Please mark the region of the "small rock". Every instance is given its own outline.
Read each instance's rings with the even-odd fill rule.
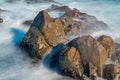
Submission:
[[[25,25],[30,26],[32,24],[33,20],[27,20],[22,23]]]
[[[117,65],[113,64],[108,64],[104,66],[103,73],[103,78],[106,78],[108,80],[120,80],[120,69]]]
[[[0,23],[3,23],[3,19],[1,17],[0,19]]]

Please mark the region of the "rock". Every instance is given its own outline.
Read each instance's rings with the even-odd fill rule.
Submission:
[[[85,20],[81,20],[84,22],[81,23],[84,27],[82,31],[80,32],[84,35],[89,35],[95,32],[99,32],[100,30],[104,30],[109,31],[109,29],[106,23],[105,23],[101,21],[99,21],[93,16],[89,17],[91,16],[87,16],[85,19],[83,18]]]
[[[21,46],[26,49],[26,50],[29,54],[30,57],[34,58],[35,57],[39,59],[42,59],[43,55],[44,57],[44,53],[46,53],[49,48],[50,48],[46,41],[45,41],[44,37],[38,29],[39,28],[33,27],[31,27],[24,38],[24,40],[22,42]]]
[[[6,0],[6,2],[10,3],[14,3],[18,1],[21,1],[19,0]]]
[[[113,63],[120,64],[120,52],[116,52],[112,55],[111,59],[115,62]]]
[[[103,65],[106,63],[107,57],[107,53],[105,49],[102,44],[101,44],[95,39],[88,35],[88,36],[79,37],[73,40],[67,44],[65,49],[64,50],[60,55],[60,61],[59,59],[61,72],[64,75],[70,76],[75,78],[79,78],[84,74],[91,77],[99,75],[100,77],[102,74]]]
[[[73,17],[71,18],[75,17],[73,18],[78,17],[79,17],[83,14],[84,14],[86,13],[81,13],[78,9],[74,8],[73,10],[67,9],[65,12],[64,16],[67,17]]]
[[[24,0],[28,3],[33,3],[44,2],[54,2],[54,0]]]
[[[50,11],[59,11],[64,12],[72,10],[67,6],[61,6],[55,5],[51,5],[51,7],[45,10],[49,12]]]
[[[3,23],[3,19],[1,17],[0,19],[0,23]]]
[[[58,19],[53,19],[49,16],[47,12],[43,11],[41,11],[34,20],[29,30],[23,40],[21,44],[23,48],[24,46],[25,50],[27,48],[32,55],[30,56],[34,57],[33,55],[37,56],[35,57],[41,57],[39,58],[43,57],[43,54],[46,53],[47,50],[51,47],[55,46],[60,43],[62,42],[66,42],[65,41],[64,35],[65,37],[64,28],[63,29],[62,24],[60,20]]]
[[[27,20],[23,22],[24,25],[29,26],[32,24],[33,20]]]
[[[107,52],[108,56],[108,57],[112,57],[110,56],[114,53],[115,49],[115,44],[111,37],[110,36],[102,35],[104,36],[100,36],[98,39],[98,40],[105,48]]]
[[[120,69],[117,65],[113,64],[108,64],[104,66],[103,73],[103,78],[106,78],[108,80],[120,80]]]
[[[118,43],[116,43],[115,46],[115,52],[112,54],[111,59],[114,63],[119,65],[120,63],[120,44]]]
[[[65,43],[71,40],[71,38],[67,38],[72,36],[74,35],[76,36],[81,35],[82,31],[86,32],[87,31],[87,27],[88,27],[87,25],[91,24],[92,27],[92,25],[92,23],[95,23],[95,21],[99,21],[93,16],[91,16],[84,13],[79,12],[79,10],[75,9],[71,9],[67,6],[59,6],[53,5],[51,11],[54,10],[56,10],[65,11],[65,12],[64,16],[63,16],[59,18],[52,18],[49,14],[50,8],[48,11],[47,9],[39,12],[38,14],[33,21],[33,22],[30,28],[24,38],[21,44],[23,48],[28,49],[31,55],[33,58],[32,54],[33,55],[40,58],[43,57],[43,56],[49,49],[54,47],[60,43]],[[38,42],[38,39],[42,39],[42,41]],[[25,21],[25,25],[27,23],[28,25],[29,21],[27,21],[26,23]],[[89,29],[93,29],[92,28],[91,26]],[[72,14],[67,14],[70,12]],[[44,48],[42,47],[44,44]],[[85,30],[86,28],[86,31]],[[40,51],[41,50],[43,51]]]
[[[64,75],[79,79],[79,77],[80,79],[82,75],[84,70],[82,65],[82,61],[81,63],[79,52],[76,48],[72,47],[66,47],[64,51],[61,53],[60,58],[60,62],[61,74]]]

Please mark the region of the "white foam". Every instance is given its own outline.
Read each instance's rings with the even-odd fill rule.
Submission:
[[[49,15],[54,18],[58,18],[64,15],[64,12],[58,11],[53,11],[49,12]]]
[[[44,67],[42,63],[37,65],[35,65],[31,64],[31,59],[25,55],[25,52],[23,52],[18,48],[16,48],[15,44],[13,41],[13,40],[15,33],[11,32],[11,29],[17,29],[22,31],[25,32],[27,31],[29,27],[24,28],[26,27],[23,24],[22,26],[22,22],[26,20],[33,20],[39,11],[47,8],[51,6],[52,3],[46,3],[28,4],[22,1],[24,0],[18,1],[17,3],[11,4],[3,2],[6,0],[0,0],[0,8],[7,11],[1,13],[1,17],[4,19],[4,23],[0,25],[0,80],[53,80],[60,79],[61,77],[61,76],[54,72]],[[118,4],[111,5],[113,4],[111,3],[107,3],[107,4],[103,2],[105,4],[102,4],[98,2],[94,3],[89,1],[90,2],[84,1],[81,2],[77,1],[78,2],[71,0],[63,0],[62,3],[67,5],[72,8],[78,8],[81,12],[85,12],[92,15],[97,16],[98,19],[103,21],[107,23],[107,24],[111,26],[110,28],[114,31],[112,32],[108,32],[104,31],[96,32],[92,34],[91,35],[95,37],[100,35],[105,34],[109,35],[115,39],[115,40],[119,38],[119,33],[120,28],[119,19],[120,15],[119,13],[120,5]],[[49,13],[54,17],[58,17],[61,16],[62,13],[60,12],[56,12],[54,15],[54,12]],[[71,37],[69,37],[67,38],[73,39],[75,36]],[[20,36],[19,34],[18,37]],[[59,2],[61,2],[60,0]]]

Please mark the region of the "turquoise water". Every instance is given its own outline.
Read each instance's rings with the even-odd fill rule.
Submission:
[[[1,17],[4,19],[4,23],[0,24],[0,80],[60,80],[62,77],[56,73],[48,69],[44,66],[42,62],[41,61],[38,65],[31,63],[35,60],[30,59],[26,54],[25,52],[21,50],[18,46],[20,43],[25,34],[29,28],[29,27],[22,24],[25,20],[30,20],[34,19],[34,18],[39,11],[48,8],[52,3],[43,3],[31,4],[27,4],[22,0],[18,2],[14,3],[6,3],[5,0],[0,0],[0,8],[7,11],[1,13]],[[109,32],[102,30],[98,32],[91,34],[93,36],[98,36],[104,34],[110,35],[116,42],[119,42],[120,40],[120,1],[118,0],[59,0],[55,0],[57,1],[63,5],[67,5],[71,8],[77,8],[82,12],[84,12],[91,15],[96,16],[99,20],[103,21],[108,24],[108,25],[111,30],[110,32]],[[58,14],[56,14],[52,13],[53,16],[58,16]]]

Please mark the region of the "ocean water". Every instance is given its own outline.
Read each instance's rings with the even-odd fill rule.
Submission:
[[[4,19],[4,23],[0,24],[0,80],[65,80],[65,78],[64,78],[55,72],[47,68],[41,61],[37,64],[34,63],[34,60],[30,59],[23,50],[19,48],[19,45],[25,34],[29,28],[29,26],[26,26],[22,24],[24,21],[29,20],[33,20],[39,11],[50,7],[52,5],[50,4],[55,4],[57,3],[45,3],[27,4],[24,0],[20,0],[16,2],[12,3],[5,2],[7,1],[5,0],[0,0],[0,8],[3,10],[0,15]],[[90,34],[94,37],[99,36],[104,34],[109,35],[116,41],[114,42],[120,42],[120,18],[120,1],[118,0],[58,0],[54,0],[60,3],[62,5],[67,5],[71,8],[76,8],[80,10],[80,11],[97,17],[98,19],[99,20],[104,21],[108,25],[111,30],[110,32],[102,30],[98,32],[94,32],[93,34]],[[59,12],[54,13],[54,12],[51,13],[51,16],[58,17],[61,15]]]

